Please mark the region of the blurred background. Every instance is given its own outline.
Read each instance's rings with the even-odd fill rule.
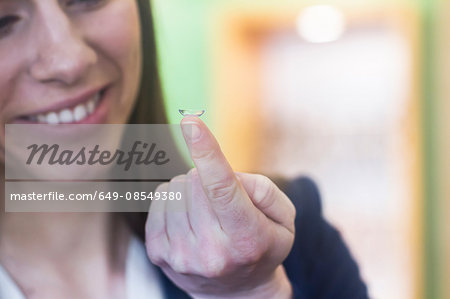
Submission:
[[[363,278],[367,282],[371,298],[409,299],[414,298],[450,298],[450,184],[446,184],[450,168],[450,84],[445,83],[450,76],[450,8],[448,1],[430,0],[337,0],[333,1],[279,0],[152,0],[156,25],[163,87],[171,124],[179,122],[178,109],[206,108],[204,119],[216,135],[225,153],[235,170],[292,178],[301,175],[311,176],[318,184],[323,197],[324,214],[340,231],[360,265]]]

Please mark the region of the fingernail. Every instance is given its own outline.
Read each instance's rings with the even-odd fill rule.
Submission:
[[[197,123],[193,122],[186,122],[182,123],[182,128],[184,136],[191,142],[195,142],[196,141],[200,138],[201,132],[200,128]]]

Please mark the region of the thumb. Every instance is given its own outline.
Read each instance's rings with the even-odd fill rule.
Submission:
[[[294,231],[294,222],[296,214],[295,207],[291,201],[284,192],[283,192],[268,178],[262,175],[236,172],[236,174],[241,183],[254,205],[269,218],[273,221],[283,226],[293,233]]]

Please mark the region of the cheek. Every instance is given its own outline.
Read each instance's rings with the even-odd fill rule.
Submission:
[[[16,71],[13,66],[9,63],[12,60],[2,59],[1,58],[0,69],[0,91],[1,89],[0,96],[0,108],[2,112],[1,117],[2,115],[2,119],[1,120],[3,124],[3,117],[4,107],[7,103],[7,99],[11,97],[11,92],[13,89],[12,79],[11,75],[15,73],[16,73]]]
[[[32,96],[32,89],[26,87],[29,87],[29,82],[26,78],[24,71],[27,63],[24,58],[24,51],[18,50],[20,51],[9,51],[3,56],[0,50],[0,123],[2,126],[0,130],[2,137],[3,128],[3,124],[10,120],[12,116],[17,116],[17,111],[15,107],[19,101],[27,97],[30,92]],[[0,46],[4,48],[5,44]]]
[[[94,30],[90,29],[88,38],[99,53],[108,63],[112,63],[119,72],[122,82],[122,101],[130,101],[136,94],[141,75],[142,61],[141,39],[139,17],[136,1],[132,0],[117,0],[112,2],[102,10],[98,12],[94,23],[84,24],[91,28],[97,28]]]

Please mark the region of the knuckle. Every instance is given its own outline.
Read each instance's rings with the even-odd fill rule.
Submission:
[[[250,265],[258,263],[262,258],[263,256],[263,250],[262,250],[257,247],[249,247],[241,253],[241,263],[243,263],[247,265]]]
[[[184,254],[176,254],[178,253],[170,255],[170,260],[169,265],[172,269],[172,270],[179,274],[188,274],[188,260],[185,256]]]
[[[156,246],[152,245],[152,242],[146,242],[146,248],[147,254],[149,258],[152,263],[158,266],[162,266],[165,262],[164,258],[158,251],[158,246]]]
[[[248,265],[255,264],[262,259],[266,251],[265,246],[259,242],[257,238],[253,237],[249,237],[247,238],[243,238],[240,240],[238,245],[239,249],[238,256],[239,264],[243,264]]]
[[[205,185],[204,187],[208,197],[214,199],[222,201],[231,201],[231,200],[234,196],[236,191],[236,187],[237,187],[233,179],[234,178],[228,178],[226,179],[218,182]]]
[[[206,150],[192,153],[193,158],[197,160],[211,160],[215,158],[216,154],[216,150],[214,149],[209,149],[211,150]]]
[[[227,260],[224,255],[218,254],[209,254],[203,261],[203,275],[207,278],[217,278],[222,276],[226,274],[227,266]]]

